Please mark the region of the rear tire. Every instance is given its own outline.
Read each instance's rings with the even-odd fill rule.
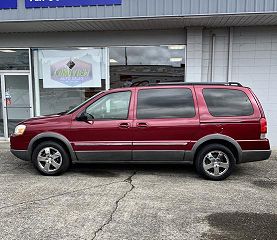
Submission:
[[[63,173],[68,170],[69,167],[71,162],[67,152],[66,151],[61,145],[55,142],[50,141],[46,141],[39,144],[34,150],[32,156],[32,161],[35,167],[41,174],[49,176],[59,175]]]
[[[230,176],[233,171],[236,161],[234,156],[231,150],[223,145],[219,144],[211,144],[202,148],[198,153],[195,160],[195,166],[198,173],[203,177],[207,179],[212,180],[218,181],[223,180]]]

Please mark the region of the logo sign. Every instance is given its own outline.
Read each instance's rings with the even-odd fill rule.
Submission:
[[[92,64],[86,62],[79,59],[66,59],[53,64],[52,64],[50,68],[51,68],[51,79],[71,87],[75,87],[75,86],[83,84],[88,81],[92,80]]]
[[[86,50],[39,50],[39,58],[40,66],[43,82],[43,88],[84,88],[101,87],[102,71],[105,72],[106,71],[103,67],[103,49],[90,48]]]
[[[0,0],[0,9],[16,9],[17,7],[17,0]]]
[[[122,0],[25,0],[25,4],[26,8],[39,8],[58,7],[70,7],[87,6],[106,5],[118,5],[122,4]],[[8,1],[7,0],[3,0],[6,1]],[[17,0],[13,0],[15,1]]]

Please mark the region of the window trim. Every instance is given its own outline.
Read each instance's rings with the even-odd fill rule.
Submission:
[[[208,111],[211,116],[217,118],[235,118],[240,117],[238,118],[245,117],[250,117],[254,115],[255,114],[255,110],[253,106],[253,104],[251,100],[247,94],[247,93],[243,91],[238,89],[222,88],[203,88],[202,91],[202,95]],[[237,91],[242,92],[248,99],[251,105],[252,111],[252,113],[248,115],[242,115],[230,116],[226,115],[222,116],[217,116],[211,113],[211,112],[207,103],[206,99],[205,94],[204,95],[205,90],[222,90]]]
[[[137,91],[136,98],[135,119],[138,120],[165,120],[163,119],[169,120],[182,119],[180,120],[187,119],[195,119],[193,118],[197,117],[197,113],[195,97],[193,89],[189,87],[159,87],[161,88],[156,88],[138,89]],[[183,118],[181,117],[163,118],[138,118],[138,108],[139,92],[141,91],[158,90],[162,90],[164,89],[168,90],[171,89],[187,89],[191,91],[193,103],[194,111],[194,116],[190,117]]]
[[[129,120],[131,102],[132,100],[132,96],[133,92],[131,90],[128,90],[124,91],[120,91],[114,92],[110,92],[102,96],[88,106],[83,110],[85,111],[82,111],[79,115],[83,113],[84,112],[86,112],[89,107],[101,99],[109,95],[119,93],[128,92],[132,93],[130,94],[129,103],[127,117],[128,118],[120,119],[110,119],[106,118],[100,119],[95,119],[92,121],[120,121]]]
[[[106,91],[103,91],[99,92],[93,96],[89,98],[74,108],[70,110],[65,114],[68,115],[69,115],[74,113],[79,110],[83,107],[88,103],[94,99],[95,98],[96,98],[105,92]],[[96,100],[97,101],[99,98]],[[81,113],[83,112],[82,110]]]

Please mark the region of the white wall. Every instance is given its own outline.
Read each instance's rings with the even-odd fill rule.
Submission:
[[[231,77],[229,81],[239,82],[246,86],[251,87],[260,100],[265,111],[268,122],[268,127],[269,131],[268,136],[273,147],[277,147],[277,26],[265,27],[239,27],[233,28],[233,38],[231,66]],[[218,28],[216,29],[198,29],[198,35],[202,35],[202,61],[199,68],[198,74],[201,74],[201,80],[204,82],[209,80],[209,71],[211,71],[210,61],[211,53],[211,38],[212,34],[216,35],[215,45],[214,76],[213,81],[218,82],[227,81],[228,62],[229,32],[227,28]],[[188,64],[187,71],[188,76],[196,74],[195,67],[191,70],[188,62],[192,59],[188,57],[187,60]],[[187,39],[190,40],[190,30],[187,33]],[[190,48],[190,43],[189,40],[187,44],[188,51]],[[191,81],[187,76],[187,81]]]
[[[244,27],[236,28],[234,30],[233,55],[232,64],[233,64],[232,71],[232,81],[240,81],[243,85],[251,87],[260,100],[264,108],[269,125],[269,132],[268,137],[270,138],[272,146],[277,147],[277,26],[275,27],[254,27],[248,28]]]
[[[219,82],[226,81],[227,74],[228,56],[228,29],[224,28],[220,28],[218,29],[207,29],[203,30],[203,44],[202,67],[202,71],[201,78],[203,82],[210,81],[210,75],[213,70],[213,82]],[[212,68],[211,64],[212,44],[212,35],[215,35],[214,54],[214,60],[213,62],[214,64]]]
[[[201,82],[201,75],[202,67],[201,69],[202,59],[202,45],[203,47],[202,40],[202,28],[189,28],[187,31],[187,63],[186,70],[187,68],[186,75],[186,81],[191,82]]]

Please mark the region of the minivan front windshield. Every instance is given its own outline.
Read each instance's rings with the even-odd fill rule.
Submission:
[[[102,91],[100,92],[88,99],[84,102],[74,108],[70,110],[66,113],[67,115],[73,113],[74,112],[83,106],[91,100],[96,97],[105,92],[106,91]]]

